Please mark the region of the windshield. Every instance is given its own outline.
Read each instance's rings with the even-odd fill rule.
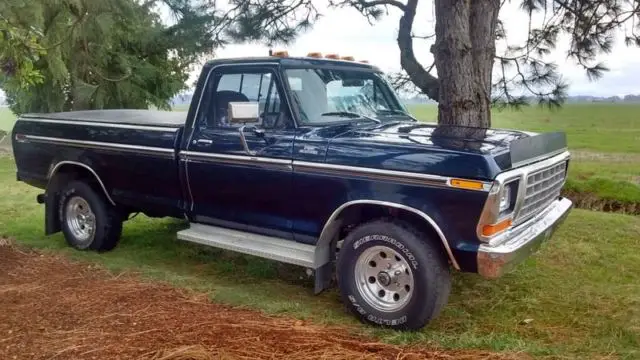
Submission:
[[[400,107],[391,90],[379,74],[371,72],[310,68],[308,69],[287,69],[286,73],[293,100],[298,105],[302,124],[310,125],[338,121],[361,116],[367,118],[378,118],[393,114],[398,115],[404,113],[404,109]]]

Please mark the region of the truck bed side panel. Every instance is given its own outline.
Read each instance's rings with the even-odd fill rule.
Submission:
[[[101,123],[95,125],[62,123],[51,121],[19,120],[13,131],[14,152],[18,166],[18,179],[37,186],[44,187],[56,165],[64,161],[78,162],[90,166],[96,173],[104,184],[110,197],[118,204],[157,215],[177,215],[181,214],[182,194],[178,173],[175,149],[181,132],[181,128],[138,126],[119,127]]]

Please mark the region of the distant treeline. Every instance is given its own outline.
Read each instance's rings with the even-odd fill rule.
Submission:
[[[576,96],[569,96],[566,101],[568,103],[640,103],[640,95],[613,96],[605,97],[582,95]],[[435,104],[435,102],[423,96],[416,96],[414,97],[406,97],[401,99],[407,104]],[[537,99],[534,97],[527,97],[528,103],[536,103]]]
[[[638,95],[627,95],[623,97],[617,96],[604,97],[580,95],[578,96],[569,96],[567,99],[567,103],[640,103],[640,94]],[[190,104],[193,94],[189,93],[175,95],[170,102],[172,106]],[[423,96],[416,96],[414,97],[402,97],[403,102],[407,104],[435,104],[435,102]],[[535,98],[529,98],[529,102],[536,102]],[[0,104],[3,104],[3,98],[0,98]]]

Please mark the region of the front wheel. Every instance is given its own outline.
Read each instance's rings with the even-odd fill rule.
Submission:
[[[427,235],[400,221],[377,220],[359,226],[347,236],[341,249],[337,265],[339,285],[343,301],[348,309],[364,322],[402,330],[413,330],[421,328],[437,316],[447,301],[451,285],[450,273],[447,261],[439,246]]]
[[[118,243],[122,229],[122,218],[113,206],[107,202],[106,198],[82,181],[72,181],[61,192],[58,210],[62,231],[66,240],[69,245],[79,250],[86,250],[107,251],[113,249]]]

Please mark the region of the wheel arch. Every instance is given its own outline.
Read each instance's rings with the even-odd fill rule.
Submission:
[[[65,160],[57,163],[51,168],[47,177],[48,180],[47,187],[48,190],[50,186],[55,184],[54,177],[59,173],[65,173],[69,172],[73,174],[74,173],[81,175],[84,173],[85,175],[89,175],[94,178],[105,196],[110,203],[115,206],[116,204],[109,194],[104,183],[98,175],[95,170],[88,165],[81,162]]]
[[[94,187],[100,187],[95,191],[102,191],[109,203],[115,206],[115,203],[108,193],[104,183],[93,168],[86,164],[75,161],[64,160],[56,163],[51,168],[47,175],[47,183],[45,192],[47,196],[45,198],[45,234],[48,235],[61,231],[61,226],[57,212],[57,207],[59,199],[59,193],[61,186],[71,180],[84,178],[94,180]]]
[[[398,214],[400,218],[408,218],[412,223],[417,225],[424,229],[432,231],[438,239],[451,264],[456,270],[460,270],[460,266],[454,256],[452,250],[448,241],[442,230],[434,219],[421,210],[405,205],[387,201],[360,199],[347,202],[343,204],[335,210],[326,222],[317,243],[316,250],[316,263],[323,264],[331,260],[332,246],[337,241],[341,231],[348,221],[348,217],[355,212],[358,213],[363,207],[376,208],[384,211]]]

